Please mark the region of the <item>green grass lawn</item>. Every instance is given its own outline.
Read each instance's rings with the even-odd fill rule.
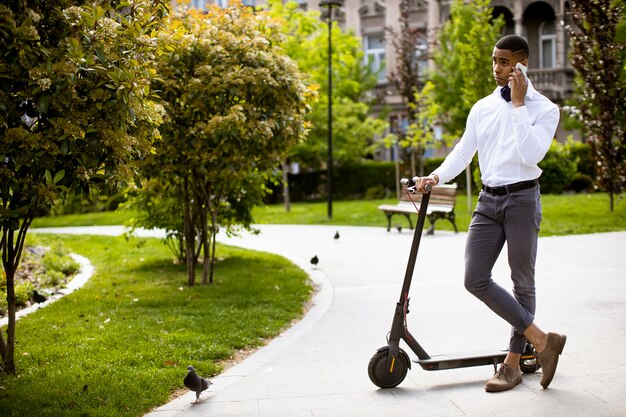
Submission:
[[[542,195],[543,211],[542,236],[578,234],[626,230],[626,201],[620,201],[615,206],[615,210],[611,213],[609,209],[609,199],[605,193],[592,194]],[[264,224],[324,224],[386,227],[386,218],[377,207],[381,204],[395,204],[395,199],[381,200],[338,201],[333,203],[333,220],[327,220],[327,202],[292,204],[290,212],[286,212],[283,205],[273,205],[256,208],[254,214],[257,223]],[[466,231],[471,218],[466,195],[460,193],[457,197],[455,211],[457,225],[460,231]],[[453,230],[452,226],[447,220],[439,220],[436,224],[436,230]],[[392,223],[408,227],[408,222],[404,216],[394,215]],[[473,196],[470,209],[473,209],[476,202],[476,196]]]
[[[214,285],[187,287],[185,266],[174,264],[166,246],[157,239],[131,239],[91,236],[67,236],[33,235],[42,244],[49,244],[52,240],[61,239],[70,250],[89,258],[96,268],[95,274],[83,288],[46,307],[20,319],[17,324],[16,364],[18,376],[0,375],[0,416],[139,416],[159,405],[166,403],[181,385],[188,365],[194,365],[199,374],[210,376],[220,372],[224,362],[238,350],[259,346],[267,339],[277,335],[293,320],[301,316],[305,301],[309,299],[311,290],[306,273],[281,257],[219,245]]]
[[[579,234],[626,230],[626,201],[617,198],[614,211],[610,212],[608,195],[603,193],[589,194],[542,195],[543,213],[541,236]],[[297,203],[292,204],[290,212],[286,212],[283,204],[256,207],[253,213],[257,224],[315,224],[365,226],[375,226],[386,227],[386,218],[377,207],[381,204],[396,204],[395,198],[385,200],[358,200],[333,202],[333,220],[327,219],[327,202]],[[87,226],[92,225],[121,225],[133,214],[125,212],[105,212],[34,219],[33,227]],[[467,230],[470,219],[466,194],[460,193],[457,197],[455,212],[457,225],[460,231]],[[437,230],[454,230],[448,221],[441,220],[436,225]],[[397,215],[393,219],[393,223],[408,227],[406,217]],[[473,210],[477,196],[473,196],[470,206]]]

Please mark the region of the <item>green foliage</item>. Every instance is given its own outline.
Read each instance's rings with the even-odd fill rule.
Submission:
[[[382,162],[367,160],[346,163],[336,168],[333,180],[333,194],[336,198],[343,199],[363,198],[368,189],[374,187],[382,187],[384,191],[381,197],[389,195],[395,195],[395,166],[393,162]],[[320,199],[324,196],[321,191],[325,188],[326,179],[325,172],[321,171],[303,172],[296,175],[289,174],[290,193],[292,201],[303,201]],[[266,202],[278,202],[278,192],[274,192],[273,198],[266,198]]]
[[[24,251],[20,265],[16,272],[14,285],[16,304],[22,306],[27,305],[32,296],[33,289],[52,291],[63,287],[79,269],[79,265],[69,254],[66,248],[59,241],[51,242],[50,248],[39,248],[30,246]],[[0,314],[6,314],[8,309],[7,294],[7,282],[4,270],[0,282],[0,300],[5,301],[0,303]]]
[[[365,199],[368,200],[382,199],[387,197],[388,193],[383,186],[379,185],[375,186],[374,186],[367,189],[365,195]]]
[[[494,46],[500,36],[503,23],[502,17],[493,20],[489,0],[480,0],[469,2],[461,0],[453,0],[450,12],[450,20],[444,24],[438,36],[438,47],[433,57],[437,69],[429,77],[433,85],[430,91],[431,96],[429,106],[434,106],[434,111],[438,116],[438,121],[450,133],[459,137],[464,129],[467,116],[471,108],[476,101],[492,92],[495,86],[492,70],[491,58]]]
[[[49,271],[59,272],[67,276],[75,274],[79,270],[80,266],[74,259],[70,257],[66,248],[61,244],[55,241],[45,253],[43,257],[43,265],[46,270]]]
[[[541,190],[543,193],[556,194],[563,192],[568,185],[574,180],[577,170],[577,166],[576,161],[572,159],[566,147],[554,140],[546,155],[538,165],[543,171],[540,178],[541,184]]]
[[[370,118],[370,100],[368,94],[375,87],[378,75],[372,72],[364,62],[364,54],[361,39],[350,32],[343,32],[334,21],[331,27],[332,44],[333,120],[333,159],[339,165],[348,162],[356,162],[371,151],[376,137],[381,135],[387,123],[380,118]],[[303,169],[319,169],[325,165],[327,160],[328,116],[328,25],[320,19],[319,11],[303,12],[295,1],[289,1],[284,4],[279,0],[269,0],[268,13],[281,23],[285,37],[283,44],[285,50],[303,72],[308,74],[308,82],[319,91],[319,101],[314,104],[311,112],[307,119],[311,122],[312,128],[305,141],[297,145],[290,154],[290,160],[299,162]]]
[[[36,279],[43,287],[48,288],[58,287],[63,281],[66,276],[63,272],[55,270],[47,270],[34,276]]]
[[[90,5],[62,0],[24,0],[0,4],[0,139],[0,226],[2,230],[1,248],[7,280],[7,301],[10,309],[16,298],[14,292],[14,275],[19,263],[26,233],[35,215],[47,213],[54,202],[70,194],[89,196],[92,190],[128,179],[133,172],[133,162],[152,151],[152,142],[159,137],[157,126],[161,122],[163,109],[152,94],[151,85],[156,76],[155,57],[158,53],[155,37],[162,18],[167,12],[169,1],[134,0],[121,2],[97,2]],[[15,329],[13,323],[7,331],[7,350],[2,334],[0,340],[5,372],[14,372],[14,357]]]
[[[382,186],[385,191],[384,197],[390,195],[395,195],[395,166],[393,162],[386,162],[365,161],[354,164],[346,164],[337,168],[334,186],[338,195],[344,198],[362,198],[367,190],[373,187]]]
[[[229,229],[240,226],[249,227],[251,206],[260,202],[265,190],[256,184],[263,184],[277,164],[293,146],[305,137],[309,126],[305,119],[316,92],[305,83],[305,77],[281,47],[284,39],[279,25],[266,13],[256,14],[249,8],[237,4],[225,9],[212,5],[205,14],[193,9],[178,8],[168,21],[166,29],[158,35],[166,51],[158,59],[159,82],[157,86],[167,115],[161,130],[163,138],[155,153],[143,159],[142,178],[133,194],[139,194],[128,206],[143,212],[134,222],[133,226],[166,228],[174,239],[177,257],[188,261],[189,285],[194,283],[194,265],[203,247],[205,265],[212,264],[211,239],[219,224]],[[202,277],[205,283],[208,269]]]
[[[626,103],[624,99],[626,92],[626,24],[624,16],[625,2],[617,0],[572,0],[572,8],[566,28],[571,38],[571,62],[576,71],[576,88],[579,104],[570,110],[582,125],[587,142],[591,145],[593,159],[596,163],[597,180],[601,188],[609,192],[611,210],[614,206],[614,194],[621,194],[626,186]]]
[[[156,51],[153,38],[160,17],[165,11],[163,2],[131,1],[131,8],[118,10],[107,4],[80,7],[61,1],[44,2],[26,1],[26,7],[12,8],[0,5],[0,42],[2,53],[0,69],[0,135],[3,139],[0,145],[0,194],[3,200],[2,222],[4,227],[17,228],[15,221],[40,209],[48,209],[53,201],[70,193],[89,195],[90,188],[126,179],[131,171],[130,162],[137,157],[150,152],[153,139],[159,136],[154,128],[161,120],[162,109],[150,94],[150,84],[155,77],[154,58]]]
[[[388,148],[396,145],[409,150],[412,174],[418,172],[415,166],[416,155],[423,165],[423,155],[426,149],[434,146],[434,134],[426,104],[426,97],[419,92],[424,83],[425,74],[421,72],[420,64],[428,58],[427,43],[428,34],[424,29],[411,24],[411,12],[408,0],[404,0],[399,3],[399,31],[392,27],[385,27],[386,41],[392,45],[395,54],[397,66],[390,72],[389,80],[395,87],[406,107],[406,114],[401,115],[401,124],[406,120],[408,126],[405,130],[401,125],[395,131],[396,133],[390,134],[382,139],[382,143]]]
[[[32,295],[34,288],[32,282],[24,282],[19,284],[15,285],[16,305],[21,306],[26,305],[30,299]]]

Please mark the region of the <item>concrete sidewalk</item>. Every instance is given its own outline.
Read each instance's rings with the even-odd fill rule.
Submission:
[[[224,243],[281,254],[306,270],[319,288],[314,306],[300,322],[242,362],[213,379],[214,385],[202,395],[200,404],[190,405],[196,394],[190,393],[150,413],[148,417],[193,416],[341,417],[456,416],[626,416],[626,232],[541,238],[537,266],[538,311],[537,324],[545,330],[566,333],[568,340],[556,376],[548,391],[539,386],[540,372],[525,375],[523,384],[508,392],[493,394],[484,392],[484,383],[494,370],[488,366],[433,372],[423,371],[416,363],[398,388],[386,390],[377,389],[367,377],[367,364],[377,348],[384,345],[400,290],[412,239],[410,231],[388,232],[383,228],[308,226],[261,226],[262,234],[233,238],[219,237]],[[463,258],[465,235],[437,231],[434,236],[423,237],[411,291],[411,310],[408,318],[410,330],[430,355],[467,351],[503,349],[507,346],[509,327],[463,289]],[[510,288],[505,255],[493,270],[495,279]],[[321,260],[315,270],[308,262],[314,254]],[[332,239],[337,229],[341,236],[339,240]]]

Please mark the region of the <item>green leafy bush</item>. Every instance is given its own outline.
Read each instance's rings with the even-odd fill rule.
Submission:
[[[572,181],[567,188],[568,191],[572,191],[577,193],[584,192],[594,192],[594,182],[592,177],[588,175],[580,173],[577,173]]]
[[[577,163],[572,158],[565,145],[559,143],[554,141],[546,155],[539,165],[543,172],[540,179],[542,192],[556,194],[562,193],[565,189],[575,178],[577,170]]]
[[[50,248],[46,251],[28,245],[23,252],[23,257],[15,277],[16,306],[26,306],[32,295],[33,289],[48,289],[64,287],[67,280],[79,270],[79,264],[70,257],[67,249],[59,242],[52,244]],[[6,314],[8,307],[6,297],[6,278],[4,270],[0,276],[0,314]]]
[[[36,275],[37,282],[39,282],[40,286],[47,288],[60,286],[67,275],[64,272],[52,269],[43,271]]]
[[[66,250],[62,245],[55,243],[45,254],[43,258],[43,265],[48,274],[52,271],[57,271],[62,273],[66,276],[72,275],[78,271],[79,265],[76,261],[71,258]]]
[[[33,285],[30,281],[26,281],[15,285],[16,305],[21,306],[27,304],[31,297],[34,289]]]
[[[386,195],[387,193],[385,189],[382,185],[377,185],[379,186],[375,186],[368,188],[365,194],[365,199],[367,200],[382,199],[387,197]]]

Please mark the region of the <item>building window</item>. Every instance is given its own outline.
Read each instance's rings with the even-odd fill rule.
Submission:
[[[417,46],[416,52],[417,66],[418,76],[421,81],[425,80],[427,75],[428,67],[428,46],[425,36]]]
[[[540,68],[552,68],[556,66],[556,34],[554,21],[550,22],[544,22],[539,26],[540,52]]]
[[[207,10],[207,0],[191,0],[190,4],[190,8],[194,8],[200,10]]]
[[[383,83],[386,79],[385,68],[385,46],[382,42],[383,36],[382,34],[370,34],[364,36],[363,40],[364,44],[365,56],[366,63],[373,72],[378,73],[378,81]]]
[[[207,4],[216,4],[223,8],[227,8],[229,0],[191,0],[190,4],[190,8],[193,8],[201,10],[207,10]],[[242,4],[245,6],[254,7],[256,0],[242,0]]]

